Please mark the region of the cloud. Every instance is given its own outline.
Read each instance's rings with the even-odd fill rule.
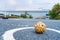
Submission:
[[[53,5],[57,3],[60,3],[60,0],[59,1],[57,0],[0,0],[0,10],[21,10],[26,9],[27,10],[37,8],[48,9],[52,8]]]
[[[28,0],[28,2],[29,4],[33,4],[32,0]]]
[[[7,0],[7,2],[6,0],[7,4],[12,5],[16,5],[17,4],[16,0]]]

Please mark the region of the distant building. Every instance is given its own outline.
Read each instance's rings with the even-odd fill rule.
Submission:
[[[46,14],[46,19],[49,19],[49,14]]]
[[[4,14],[0,14],[0,18],[4,17]]]

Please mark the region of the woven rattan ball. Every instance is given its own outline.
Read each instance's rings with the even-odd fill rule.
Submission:
[[[42,22],[38,22],[34,25],[35,27],[35,32],[37,33],[41,33],[45,32],[46,28],[46,25]]]

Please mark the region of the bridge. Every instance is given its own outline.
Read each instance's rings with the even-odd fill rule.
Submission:
[[[25,12],[47,12],[49,10],[21,10],[19,11],[0,11],[0,13],[14,13]]]
[[[11,14],[15,14],[16,12],[16,14],[20,13],[24,12],[22,13],[28,14],[28,12],[35,13],[47,13],[49,11],[45,10],[22,10],[18,11],[0,11],[0,14],[5,14],[6,15]]]

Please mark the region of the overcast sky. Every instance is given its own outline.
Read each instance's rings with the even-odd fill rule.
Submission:
[[[51,9],[54,4],[59,3],[60,3],[60,0],[0,0],[0,10],[21,10],[28,9],[26,10],[31,9]]]

